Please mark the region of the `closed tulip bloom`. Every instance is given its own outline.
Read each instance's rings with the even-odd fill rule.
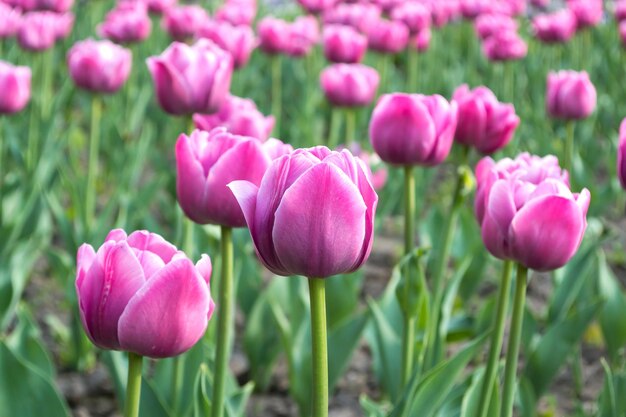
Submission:
[[[31,51],[42,51],[53,47],[57,38],[57,21],[58,17],[54,12],[31,12],[23,14],[21,24],[18,30],[17,37],[18,42],[21,48]]]
[[[255,38],[253,29],[249,26],[243,25],[234,26],[227,21],[209,20],[197,32],[198,37],[209,39],[215,43],[224,50],[230,53],[233,59],[235,69],[239,69],[247,64],[252,52],[257,45],[257,41]]]
[[[561,267],[567,263],[575,253],[580,245],[587,225],[586,216],[590,200],[590,193],[586,188],[579,194],[573,194],[567,185],[557,179],[547,179],[537,184],[514,177],[495,181],[486,199],[485,212],[481,227],[482,238],[489,252],[498,258],[514,260],[528,268],[540,271],[550,271]]]
[[[518,24],[514,19],[508,16],[499,14],[482,14],[475,19],[475,30],[478,36],[482,41],[493,35],[503,31],[518,31]]]
[[[355,156],[362,160],[367,168],[367,173],[374,188],[376,190],[382,189],[386,183],[388,177],[388,173],[386,166],[377,154],[368,152],[361,148],[361,147],[357,142],[353,142],[344,148],[340,146],[336,151],[340,151],[343,149],[347,149]]]
[[[381,17],[382,11],[377,5],[368,3],[355,3],[349,4],[345,3],[341,3],[334,7],[324,12],[323,19],[325,24],[338,24],[351,26],[360,32],[367,34],[371,28],[377,24]]]
[[[326,10],[332,8],[336,4],[338,0],[298,0],[298,2],[305,11],[309,13],[316,14],[321,13]]]
[[[143,41],[150,35],[152,24],[145,3],[138,2],[134,3],[127,2],[121,3],[113,10],[107,14],[103,23],[98,26],[97,31],[98,35],[111,40],[117,43],[134,43]]]
[[[255,18],[257,11],[256,2],[249,2],[238,0],[240,1],[229,0],[215,11],[215,19],[221,21],[227,22],[236,26],[241,25],[250,26]]]
[[[18,8],[14,8],[4,3],[0,3],[0,39],[12,37],[16,35],[20,26],[21,22],[21,13]]]
[[[306,56],[320,39],[320,35],[319,26],[316,18],[312,16],[300,16],[293,22],[289,26],[287,49],[286,53],[291,56],[296,57]]]
[[[364,162],[352,155],[349,151],[333,152],[323,146],[309,149],[299,149],[272,162],[260,185],[245,181],[237,181],[229,185],[243,210],[259,259],[269,270],[278,275],[301,275],[309,277],[322,278],[354,271],[362,265],[370,254],[373,239],[375,214],[378,198],[368,177]]]
[[[356,63],[361,61],[367,49],[367,37],[361,34],[350,26],[342,25],[325,25],[323,33],[323,39],[324,55],[329,61],[337,63]]]
[[[57,13],[54,20],[56,40],[66,39],[70,34],[72,30],[74,24],[75,18],[74,14],[70,12],[60,13],[62,14]]]
[[[162,26],[174,40],[183,41],[186,39],[195,37],[199,29],[208,21],[209,17],[206,11],[201,7],[197,5],[186,5],[168,8],[164,13],[162,20]]]
[[[230,54],[224,51],[212,42],[206,39],[201,39],[191,46],[177,42],[172,43],[161,56],[147,58],[147,63],[155,85],[157,97],[161,106],[166,112],[177,115],[196,113],[210,114],[219,110],[229,91],[233,67],[233,62]]]
[[[262,19],[258,24],[257,29],[260,42],[260,47],[266,54],[274,54],[287,53],[289,46],[289,39],[290,27],[289,22],[269,16]]]
[[[278,139],[274,138],[269,138],[267,141],[263,142],[263,149],[270,158],[272,160],[277,159],[284,155],[290,154],[295,149],[289,144],[287,144]]]
[[[504,31],[496,33],[488,38],[483,43],[483,53],[489,60],[496,61],[501,61],[516,60],[524,58],[526,56],[528,49],[526,42],[514,31]]]
[[[132,62],[132,55],[129,50],[107,40],[97,41],[90,39],[76,43],[70,50],[67,57],[70,75],[77,86],[84,89],[94,92],[111,94],[119,90],[126,81],[130,73]]]
[[[577,21],[575,16],[570,10],[565,9],[549,14],[537,15],[532,22],[533,31],[536,37],[543,42],[550,43],[567,42],[574,36],[577,26]]]
[[[435,27],[440,28],[444,26],[454,19],[455,15],[458,11],[458,6],[450,2],[440,1],[435,1],[430,3],[431,17],[432,22]]]
[[[368,39],[368,45],[372,50],[383,53],[397,53],[405,49],[409,40],[409,29],[402,23],[388,20],[380,18],[376,24],[369,28],[367,35]]]
[[[619,22],[623,21],[621,20],[626,20],[626,1],[622,0],[619,0],[615,5],[615,13],[614,11],[615,19]]]
[[[179,204],[187,216],[196,223],[203,224],[208,223],[231,227],[243,227],[247,224],[240,207],[227,186],[232,181],[244,179],[258,186],[271,160],[263,148],[262,142],[254,138],[239,136],[228,133],[225,128],[217,128],[209,132],[196,130],[189,136],[182,134],[176,144],[177,186],[177,193]]]
[[[175,7],[177,0],[147,0],[148,9],[152,13],[158,14],[162,14],[166,12],[170,7]]]
[[[491,5],[492,0],[462,0],[460,3],[460,9],[462,16],[466,19],[473,20],[481,14],[486,12]]]
[[[209,284],[212,270],[210,258],[205,254],[196,265],[181,251],[158,235],[144,231],[135,231],[128,236],[122,229],[111,230],[97,253],[90,244],[84,244],[79,248],[77,256],[77,272],[75,284],[83,327],[91,341],[100,348],[133,352],[139,355],[157,358],[176,356],[190,349],[204,334],[215,307],[211,298]]]
[[[430,46],[432,35],[430,28],[425,28],[411,38],[410,42],[413,48],[420,52],[425,52]]]
[[[396,165],[418,165],[431,166],[439,164],[447,157],[451,149],[457,124],[457,105],[454,101],[449,102],[439,95],[426,96],[418,94],[395,93],[384,95],[380,98],[373,112],[369,127],[370,141],[374,150],[384,162]]]
[[[31,72],[30,68],[22,66],[15,66],[0,59],[0,91],[3,91],[0,95],[0,114],[11,114],[21,111],[29,102],[31,94]]]
[[[584,71],[578,72],[570,70],[564,70],[557,72],[551,72],[548,74],[546,104],[547,113],[553,118],[570,120],[571,119],[583,119],[587,117],[594,111],[596,104],[596,91],[589,77],[588,73]]]
[[[207,131],[210,131],[217,127],[224,127],[232,134],[251,137],[264,141],[269,137],[276,121],[273,116],[265,117],[257,108],[255,104],[252,100],[230,95],[226,99],[218,112],[212,115],[194,114],[193,118],[196,128]]]
[[[617,162],[617,169],[618,177],[623,188],[626,190],[626,119],[624,119],[620,126],[618,147]]]
[[[571,10],[575,17],[577,22],[577,28],[579,29],[596,26],[601,22],[604,13],[603,8],[602,0],[569,0],[567,6],[569,10]]]
[[[431,13],[426,5],[416,2],[406,2],[400,4],[393,9],[391,13],[391,19],[403,23],[409,30],[412,35],[416,34],[430,27],[431,19]]]
[[[512,104],[500,103],[492,91],[485,87],[478,87],[471,91],[467,85],[462,85],[454,91],[453,100],[458,104],[458,118],[455,139],[459,143],[476,148],[480,153],[490,154],[506,146],[511,140],[520,121]]]
[[[326,97],[333,105],[350,107],[359,106],[365,106],[371,103],[375,98],[380,79],[378,72],[373,68],[360,64],[334,64],[324,69],[320,76],[320,83]]]

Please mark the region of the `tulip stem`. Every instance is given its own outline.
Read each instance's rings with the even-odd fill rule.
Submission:
[[[275,117],[274,134],[277,138],[281,136],[281,116],[282,84],[282,62],[279,54],[272,56],[272,115]]]
[[[412,48],[407,48],[408,60],[408,86],[407,91],[410,93],[417,93],[419,89],[417,84],[418,76],[418,61],[419,53]]]
[[[508,306],[513,262],[508,260],[504,262],[502,273],[502,277],[500,285],[500,289],[497,301],[497,311],[496,320],[491,338],[490,349],[479,403],[479,412],[476,417],[485,417],[489,409],[493,386],[497,371],[497,366],[500,355]]]
[[[346,125],[346,138],[345,136],[346,144],[348,145],[356,141],[356,135],[355,137],[356,129],[356,116],[354,108],[349,107],[345,109],[346,113],[345,115]]]
[[[511,417],[513,412],[514,395],[515,391],[517,366],[520,342],[522,330],[528,271],[525,266],[518,264],[513,308],[505,366],[504,383],[500,417]]]
[[[217,312],[218,327],[213,396],[212,417],[222,417],[224,412],[225,396],[226,371],[228,367],[230,358],[230,345],[232,329],[233,306],[233,255],[232,228],[225,226],[221,226],[221,255],[222,259],[221,278],[219,285],[218,304],[219,308]]]
[[[387,81],[389,68],[389,64],[387,54],[381,53],[378,54],[381,67],[380,70],[380,82],[379,95],[384,95],[387,90]]]
[[[409,304],[410,292],[413,287],[411,284],[412,277],[411,270],[411,263],[407,261],[404,274],[404,300],[405,304],[404,315],[403,341],[402,348],[402,386],[405,386],[408,382],[413,369],[413,365],[415,340],[415,316],[411,314],[407,308]],[[404,240],[405,246],[404,251],[405,255],[409,254],[414,246],[415,217],[416,209],[415,202],[416,198],[414,168],[410,165],[404,166],[405,178],[404,184],[405,208],[405,227]]]
[[[332,107],[331,114],[331,118],[329,130],[328,135],[328,140],[327,144],[330,149],[334,149],[337,145],[339,134],[341,127],[341,110],[337,107]]]
[[[142,361],[143,357],[132,352],[128,352],[128,377],[126,393],[125,409],[124,416],[127,417],[138,417],[139,413],[140,399],[142,379]]]
[[[54,68],[54,48],[42,52],[42,66],[40,70],[44,73],[38,75],[43,77],[42,91],[41,114],[42,121],[47,121],[50,114],[50,105],[52,85],[52,78],[54,71],[50,69]]]
[[[313,402],[313,412],[311,417],[328,417],[329,390],[328,383],[328,365],[327,342],[326,312],[325,289],[325,279],[309,278],[310,305],[311,311],[312,351]]]
[[[96,178],[98,170],[98,160],[100,136],[100,126],[102,107],[101,99],[97,96],[93,96],[91,114],[91,125],[89,151],[88,164],[88,170],[86,179],[85,200],[85,233],[88,237],[91,234],[93,226],[93,221],[95,214]]]
[[[4,191],[3,193],[4,183],[4,167],[6,163],[4,159],[5,151],[5,145],[4,138],[3,125],[4,117],[0,116],[0,228],[2,227],[4,218],[3,215],[3,199]],[[8,141],[7,144],[8,147]]]
[[[573,165],[574,145],[575,121],[568,121],[566,124],[566,138],[564,146],[563,165],[564,169],[568,171],[570,177],[570,181],[573,185],[574,174],[573,173]]]

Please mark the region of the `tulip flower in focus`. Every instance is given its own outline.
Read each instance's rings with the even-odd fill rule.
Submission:
[[[162,20],[162,26],[174,40],[181,41],[195,37],[199,29],[208,21],[209,17],[206,11],[201,7],[197,5],[185,5],[168,8],[164,13]]]
[[[325,57],[330,61],[336,63],[356,63],[361,61],[367,49],[367,37],[361,34],[350,26],[329,24],[324,27],[323,36],[323,45]]]
[[[493,61],[505,61],[522,59],[526,56],[528,49],[526,42],[521,38],[517,32],[513,31],[504,31],[493,34],[483,42],[483,54],[489,59]]]
[[[217,127],[225,127],[229,133],[236,135],[252,137],[265,141],[269,137],[274,126],[275,121],[273,116],[265,117],[257,108],[255,104],[252,100],[229,95],[218,112],[212,115],[194,114],[193,118],[196,128],[206,131],[210,131]]]
[[[233,59],[234,68],[238,69],[246,65],[253,51],[257,44],[252,28],[245,25],[234,26],[227,21],[209,20],[199,29],[196,35],[200,38],[206,38],[212,41],[224,50],[230,53]]]
[[[31,93],[31,72],[30,68],[22,66],[15,66],[7,62],[0,60],[0,91],[3,91],[0,95],[0,114],[10,114],[18,112],[25,108],[30,99]]]
[[[578,119],[583,119],[587,117],[594,111],[596,104],[596,90],[589,78],[588,73],[584,71],[580,72],[563,70],[558,72],[549,72],[547,82],[546,105],[547,112],[550,117],[567,120]]]
[[[546,43],[568,42],[575,34],[577,26],[576,16],[569,10],[564,9],[550,14],[537,15],[532,22],[533,32],[537,38]]]
[[[626,119],[624,119],[620,126],[618,147],[617,164],[617,169],[618,177],[623,188],[626,190]]]
[[[21,23],[21,13],[19,9],[0,2],[0,41],[5,38],[9,38],[15,36],[17,33]]]
[[[418,165],[431,166],[439,164],[447,157],[451,149],[457,124],[457,105],[455,101],[449,102],[439,95],[427,96],[416,94],[395,93],[384,95],[380,98],[373,112],[369,127],[370,141],[374,150],[384,162],[396,165]]]
[[[131,70],[132,60],[132,55],[129,50],[107,40],[97,41],[89,39],[75,44],[68,53],[67,59],[70,75],[77,86],[93,92],[110,94],[118,91],[128,78]]]
[[[376,24],[369,28],[367,34],[369,48],[378,52],[392,54],[397,53],[405,49],[408,43],[409,37],[409,29],[402,23],[381,18],[376,23]]]
[[[453,93],[453,100],[458,104],[458,121],[454,139],[459,143],[476,148],[480,153],[490,154],[506,146],[511,140],[520,121],[512,104],[500,103],[492,91],[485,87],[478,87],[471,91],[467,85],[462,85]]]
[[[374,218],[378,199],[367,173],[367,168],[362,160],[354,157],[349,151],[333,152],[323,146],[309,149],[300,149],[273,161],[259,185],[246,181],[235,181],[229,185],[244,213],[259,259],[269,270],[278,275],[302,275],[307,277],[324,278],[358,269],[368,257],[371,250],[374,230]]]
[[[134,43],[143,41],[150,35],[152,24],[145,3],[139,2],[125,2],[120,4],[106,15],[103,23],[98,26],[97,31],[98,35],[111,40],[117,43]]]
[[[365,106],[371,103],[375,97],[380,79],[377,71],[373,68],[360,64],[334,64],[324,69],[320,76],[320,83],[327,99],[334,105],[350,107],[357,106]]]
[[[97,253],[90,244],[84,244],[79,248],[77,258],[77,274],[75,284],[83,327],[89,338],[94,344],[103,349],[122,350],[154,358],[172,357],[189,350],[204,334],[215,307],[211,297],[209,285],[212,271],[210,258],[204,254],[195,266],[184,253],[158,235],[144,231],[135,231],[128,236],[122,229],[111,230]]]
[[[157,98],[163,110],[171,114],[178,115],[197,113],[210,114],[219,110],[229,91],[233,67],[232,56],[207,39],[201,39],[191,46],[182,43],[174,42],[159,56],[148,58],[147,64],[152,76],[156,91]]]

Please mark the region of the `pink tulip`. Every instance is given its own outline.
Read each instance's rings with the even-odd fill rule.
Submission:
[[[548,43],[567,42],[573,37],[576,31],[577,23],[575,15],[569,10],[564,9],[554,13],[539,15],[534,18],[532,22],[533,31],[536,37],[543,42]]]
[[[77,86],[93,92],[104,93],[113,93],[119,90],[126,81],[130,73],[132,62],[132,54],[129,50],[107,40],[97,41],[90,39],[76,43],[69,51],[67,57],[70,75]]]
[[[617,169],[618,177],[623,188],[626,190],[626,119],[624,119],[620,125],[619,138],[617,160]]]
[[[375,51],[394,54],[399,52],[406,48],[409,38],[409,31],[405,24],[380,18],[376,24],[369,28],[367,34],[369,47]]]
[[[481,233],[485,245],[491,254],[501,259],[508,259],[516,261],[528,268],[540,271],[547,271],[559,268],[566,264],[576,252],[582,240],[586,227],[586,216],[590,200],[590,193],[586,188],[579,194],[573,194],[565,183],[558,179],[549,178],[539,182],[526,181],[522,178],[528,173],[518,169],[512,176],[495,180],[488,193],[484,194],[485,203],[484,214],[481,225]]]
[[[615,19],[619,22],[623,21],[621,20],[626,20],[626,2],[625,0],[621,0],[616,3],[615,8]]]
[[[547,112],[551,117],[561,119],[583,119],[589,116],[595,108],[596,104],[596,90],[589,78],[588,73],[584,71],[580,72],[563,70],[558,72],[552,72],[548,73],[546,100],[546,108]]]
[[[205,224],[209,223],[231,227],[244,227],[246,223],[244,216],[234,196],[226,186],[231,182],[237,180],[246,180],[258,186],[271,161],[270,157],[263,147],[262,142],[254,138],[239,136],[227,133],[225,128],[216,128],[209,132],[196,130],[189,136],[182,134],[176,144],[177,186],[177,193],[179,204],[187,216],[196,223]]]
[[[239,69],[246,65],[253,51],[257,44],[252,28],[244,25],[234,26],[225,21],[209,20],[198,30],[198,37],[210,39],[221,48],[230,53],[233,59],[235,69]]]
[[[378,198],[368,177],[366,165],[347,151],[333,152],[323,146],[309,149],[300,149],[273,161],[259,185],[246,181],[235,181],[229,185],[243,210],[259,259],[269,270],[278,275],[300,275],[319,278],[355,271],[365,262],[371,250],[374,230],[374,219]]]
[[[320,33],[317,20],[312,16],[299,16],[294,22],[289,25],[287,54],[294,57],[299,57],[307,55],[313,47],[320,39]]]
[[[626,21],[620,21],[619,24],[618,29],[620,38],[622,45],[623,48],[626,48]]]
[[[72,30],[74,24],[75,18],[74,14],[70,12],[60,14],[56,14],[54,22],[55,28],[56,40],[66,39],[70,34]]]
[[[367,37],[361,34],[350,26],[329,24],[324,27],[323,36],[324,55],[329,61],[337,63],[356,63],[361,61],[367,49]]]
[[[185,5],[168,8],[164,13],[162,20],[162,28],[167,31],[174,40],[181,41],[195,37],[198,31],[209,19],[207,12],[201,7],[197,5]]]
[[[568,9],[572,11],[576,19],[578,29],[597,26],[601,21],[604,13],[602,0],[569,0],[567,5]]]
[[[327,99],[334,105],[351,107],[358,106],[365,106],[371,103],[375,97],[380,79],[378,72],[373,68],[360,64],[334,64],[324,69],[320,76],[320,83]]]
[[[350,4],[340,3],[335,7],[324,12],[323,19],[325,24],[338,24],[351,26],[361,32],[367,34],[372,27],[375,26],[380,19],[382,11],[379,7],[374,4],[366,3],[356,3]]]
[[[458,6],[450,2],[440,1],[435,1],[430,3],[431,14],[431,18],[432,22],[435,27],[439,28],[444,26],[454,19],[455,15],[458,11]]]
[[[45,10],[52,11],[58,13],[64,13],[70,10],[74,3],[74,0],[35,0],[35,10]]]
[[[549,4],[550,0],[531,0],[531,4],[536,7],[541,8],[546,8]]]
[[[439,95],[427,96],[416,94],[395,93],[384,95],[380,98],[373,112],[369,127],[370,141],[374,150],[384,162],[396,165],[418,165],[431,166],[439,164],[448,156],[452,146],[457,123],[457,105],[454,101],[450,103]]]
[[[21,48],[31,51],[42,51],[52,47],[57,39],[58,25],[59,16],[52,12],[30,12],[23,15],[22,20],[17,35],[17,39]]]
[[[392,10],[391,19],[402,23],[408,28],[411,34],[415,35],[430,27],[431,19],[431,14],[429,8],[423,4],[416,2],[405,2],[397,6]]]
[[[215,11],[215,19],[221,21],[229,23],[236,26],[241,25],[250,26],[255,18],[257,12],[256,3],[254,2],[248,2],[244,0],[229,0]]]
[[[0,114],[10,114],[18,112],[25,108],[30,99],[31,93],[31,72],[30,68],[22,66],[15,66],[7,62],[0,60],[0,91],[3,91],[0,95]]]
[[[238,97],[232,95],[227,97],[220,109],[216,114],[210,115],[194,114],[193,118],[196,128],[207,131],[210,131],[217,127],[225,127],[230,134],[252,137],[265,141],[270,135],[276,121],[273,116],[265,117],[257,108],[255,104],[252,100]]]
[[[284,143],[280,140],[275,138],[270,138],[262,144],[263,149],[272,161],[290,153],[295,149],[289,144]]]
[[[388,176],[388,172],[384,163],[375,153],[370,153],[362,149],[360,145],[356,142],[353,142],[346,147],[338,147],[336,151],[340,151],[343,149],[347,149],[355,156],[361,159],[365,164],[368,169],[366,173],[367,173],[374,188],[376,190],[382,189],[386,183]]]
[[[0,3],[0,40],[6,38],[14,37],[17,33],[21,22],[21,13],[18,8],[14,8],[4,3]]]
[[[289,49],[289,42],[290,27],[289,22],[269,16],[262,19],[259,23],[257,29],[260,42],[260,47],[266,54],[279,54],[286,53]]]
[[[77,272],[75,284],[83,327],[90,340],[100,348],[127,351],[154,358],[164,358],[178,355],[190,349],[204,334],[215,307],[211,298],[209,285],[212,269],[210,258],[205,254],[195,266],[181,251],[158,235],[144,231],[135,231],[128,236],[122,229],[111,230],[97,253],[90,244],[84,244],[79,248],[77,256]]]
[[[467,85],[462,85],[454,91],[453,99],[458,105],[458,121],[455,136],[456,141],[465,145],[473,147],[485,154],[490,154],[506,146],[511,140],[520,121],[512,104],[500,103],[492,91],[485,87],[479,87],[471,91]]]
[[[526,56],[528,48],[526,42],[514,31],[504,31],[493,34],[483,42],[483,54],[489,59],[493,61],[500,61],[517,60]]]
[[[499,14],[482,14],[475,19],[475,30],[478,36],[482,40],[484,40],[491,36],[500,32],[508,31],[512,31],[516,32],[518,29],[518,25],[515,19],[508,16]]]
[[[431,38],[432,36],[430,28],[425,28],[411,38],[410,42],[413,48],[420,52],[425,52],[430,46]]]
[[[491,4],[494,0],[462,0],[460,3],[460,9],[462,16],[466,19],[470,19],[472,20],[484,13],[492,6]]]
[[[120,4],[106,15],[104,22],[98,26],[97,31],[98,35],[118,43],[134,43],[143,41],[150,35],[152,24],[147,12],[147,7],[144,3],[138,2],[134,3],[126,2]]]
[[[162,14],[166,12],[170,8],[175,6],[178,0],[147,0],[148,9],[152,13],[158,14]]]
[[[172,43],[161,56],[147,58],[147,63],[155,85],[157,97],[161,106],[166,112],[177,115],[196,113],[210,114],[219,110],[229,91],[233,67],[233,62],[231,56],[209,40],[201,39],[191,46],[177,42]]]
[[[339,0],[298,0],[298,2],[308,13],[317,14],[321,13],[333,7]]]

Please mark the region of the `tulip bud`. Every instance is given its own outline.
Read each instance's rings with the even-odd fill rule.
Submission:
[[[227,21],[209,20],[199,29],[197,35],[201,38],[206,38],[212,41],[224,50],[230,53],[233,59],[235,69],[239,69],[247,64],[252,52],[257,45],[254,33],[251,27],[244,25],[234,26]]]
[[[4,3],[0,3],[0,40],[12,37],[16,35],[20,26],[22,17],[19,8],[14,8]]]
[[[198,31],[209,19],[207,12],[201,7],[197,5],[186,5],[182,6],[172,7],[166,10],[162,19],[162,26],[174,40],[181,41],[195,37]]]
[[[351,107],[356,106],[364,106],[370,104],[375,97],[380,79],[377,71],[370,67],[360,64],[335,64],[321,71],[320,82],[327,99],[335,105]]]
[[[431,13],[426,5],[416,2],[406,2],[399,5],[392,10],[391,16],[392,20],[403,23],[409,30],[412,35],[418,34],[420,32],[429,28],[431,21]]]
[[[357,63],[361,61],[367,49],[367,37],[361,34],[350,26],[340,25],[326,25],[324,29],[323,36],[324,55],[330,61],[336,63]]]
[[[380,19],[382,11],[377,5],[368,3],[357,3],[349,4],[341,3],[333,8],[325,11],[323,17],[325,24],[338,24],[351,26],[360,32],[367,34],[371,28],[375,26]]]
[[[107,40],[97,41],[89,39],[77,43],[69,50],[67,58],[70,75],[77,86],[93,92],[106,93],[115,93],[126,81],[131,71],[132,57],[130,50],[117,45]]]
[[[369,47],[375,51],[385,53],[397,53],[406,48],[409,38],[409,30],[403,23],[382,19],[382,18],[378,20],[376,24],[369,28],[367,34]]]
[[[526,56],[528,48],[526,42],[514,31],[502,31],[494,34],[486,39],[483,44],[483,52],[487,58],[493,61],[500,61],[517,60]]]
[[[150,18],[147,12],[147,6],[143,3],[133,3],[128,2],[120,4],[106,15],[104,22],[98,26],[97,31],[98,35],[111,40],[117,43],[131,43],[140,42],[146,39],[150,34],[152,26]]]
[[[535,36],[543,42],[548,43],[567,42],[572,38],[576,31],[577,24],[576,17],[570,10],[564,9],[563,10],[549,14],[539,15],[534,18],[532,22],[532,25]]]
[[[0,96],[0,114],[11,114],[21,111],[27,105],[31,95],[31,72],[30,68],[22,66],[15,66],[0,59],[0,89],[3,93]]]
[[[558,72],[549,72],[547,83],[546,106],[547,112],[551,117],[561,119],[583,119],[589,116],[595,108],[596,104],[596,91],[586,71],[579,72],[562,70]]]

